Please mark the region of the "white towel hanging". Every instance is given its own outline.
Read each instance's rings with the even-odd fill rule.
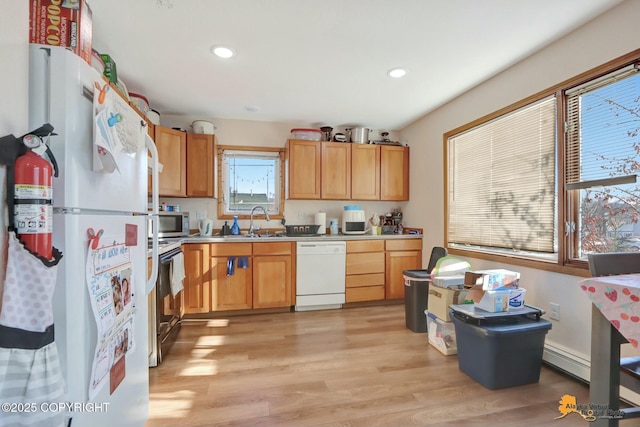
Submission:
[[[171,261],[170,270],[170,284],[172,295],[175,297],[179,292],[183,290],[183,279],[185,278],[184,263],[184,256],[182,252],[181,252],[172,257]]]

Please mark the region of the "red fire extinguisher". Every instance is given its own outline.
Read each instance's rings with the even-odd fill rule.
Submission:
[[[39,135],[30,134],[22,137],[22,142],[27,148],[26,152],[16,159],[14,169],[14,226],[17,234],[28,249],[47,260],[52,259],[52,224],[53,220],[52,195],[52,185],[53,167],[55,167],[55,176],[58,176],[57,165],[49,148],[43,143]],[[53,165],[42,157],[46,152],[52,161]]]

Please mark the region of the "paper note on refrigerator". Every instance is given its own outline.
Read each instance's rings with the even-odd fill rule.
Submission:
[[[130,249],[125,242],[125,233],[121,235],[107,235],[101,236],[99,244],[94,246],[91,241],[87,242],[86,282],[98,332],[98,336],[89,387],[89,397],[91,401],[113,375],[109,375],[119,360],[135,349],[133,326],[134,303],[132,290],[134,289],[133,276],[133,264],[131,260]]]
[[[102,85],[96,83],[93,102],[94,110],[94,128],[93,137],[94,141],[93,160],[93,170],[97,172],[112,173],[118,169],[118,158],[121,152],[132,155],[142,152],[145,146],[144,138],[146,134],[145,123],[127,103],[127,102],[106,84]]]

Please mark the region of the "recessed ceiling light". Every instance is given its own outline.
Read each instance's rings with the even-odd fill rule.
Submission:
[[[235,55],[235,51],[231,48],[219,45],[216,45],[211,48],[212,53],[221,58],[230,58],[234,56]]]
[[[247,105],[249,106],[245,106],[244,109],[249,112],[257,112],[261,109],[260,108],[259,106],[251,105]]]
[[[405,76],[407,72],[406,71],[405,69],[400,68],[397,68],[389,70],[387,74],[391,77],[395,78],[399,78]]]

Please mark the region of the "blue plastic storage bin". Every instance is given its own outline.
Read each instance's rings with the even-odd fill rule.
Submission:
[[[539,382],[545,338],[546,333],[551,329],[551,322],[544,319],[534,320],[521,316],[511,316],[509,324],[502,323],[478,326],[467,323],[457,316],[453,309],[449,314],[455,326],[458,356],[459,369],[484,386],[489,389],[500,389]]]

